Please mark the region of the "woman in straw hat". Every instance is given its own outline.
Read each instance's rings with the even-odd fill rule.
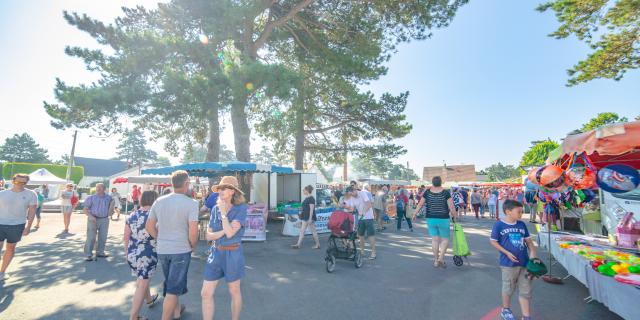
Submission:
[[[205,239],[214,241],[204,271],[204,278],[202,292],[202,303],[203,319],[213,319],[214,313],[214,293],[219,280],[224,277],[228,285],[231,298],[231,319],[235,320],[239,319],[242,303],[242,299],[240,287],[240,281],[244,274],[245,263],[241,241],[244,231],[247,209],[243,192],[239,188],[238,180],[232,176],[224,176],[219,184],[213,187],[213,191],[220,193],[215,207],[212,210],[208,231]]]

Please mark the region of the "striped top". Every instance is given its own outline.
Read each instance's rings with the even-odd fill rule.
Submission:
[[[426,218],[440,218],[449,219],[449,210],[447,201],[451,198],[450,192],[447,190],[443,190],[438,193],[434,193],[429,190],[426,190],[423,195],[423,198],[425,202],[426,212]]]

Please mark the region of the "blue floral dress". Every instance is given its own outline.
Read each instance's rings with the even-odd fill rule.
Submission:
[[[151,237],[145,228],[149,212],[138,209],[135,213],[131,214],[126,221],[131,230],[131,234],[129,238],[129,244],[127,250],[127,261],[132,270],[132,275],[140,279],[148,279],[154,274],[158,261],[156,247],[156,240]]]

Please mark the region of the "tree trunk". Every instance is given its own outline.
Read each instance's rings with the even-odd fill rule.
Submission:
[[[305,140],[304,125],[304,100],[298,105],[296,107],[296,115],[295,124],[296,128],[295,135],[295,170],[304,170],[304,159],[305,153],[304,144]]]
[[[243,95],[240,97],[235,97],[231,109],[231,116],[234,138],[236,157],[238,161],[251,162],[250,149],[250,130],[247,117],[245,110],[245,107],[247,103],[247,95]]]
[[[209,140],[207,146],[206,162],[219,162],[220,146],[220,129],[219,122],[218,107],[212,106],[208,113],[209,119]]]

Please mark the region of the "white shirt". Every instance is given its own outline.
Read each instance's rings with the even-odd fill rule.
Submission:
[[[366,203],[371,201],[366,191],[359,191],[357,197],[352,197],[346,201],[347,206],[355,207],[359,215],[362,215],[364,211],[363,219],[374,219],[373,209],[371,207],[365,211],[367,205]]]
[[[0,225],[18,225],[25,224],[29,207],[33,206],[37,206],[37,195],[34,191],[26,189],[20,192],[15,192],[10,189],[0,191]]]

